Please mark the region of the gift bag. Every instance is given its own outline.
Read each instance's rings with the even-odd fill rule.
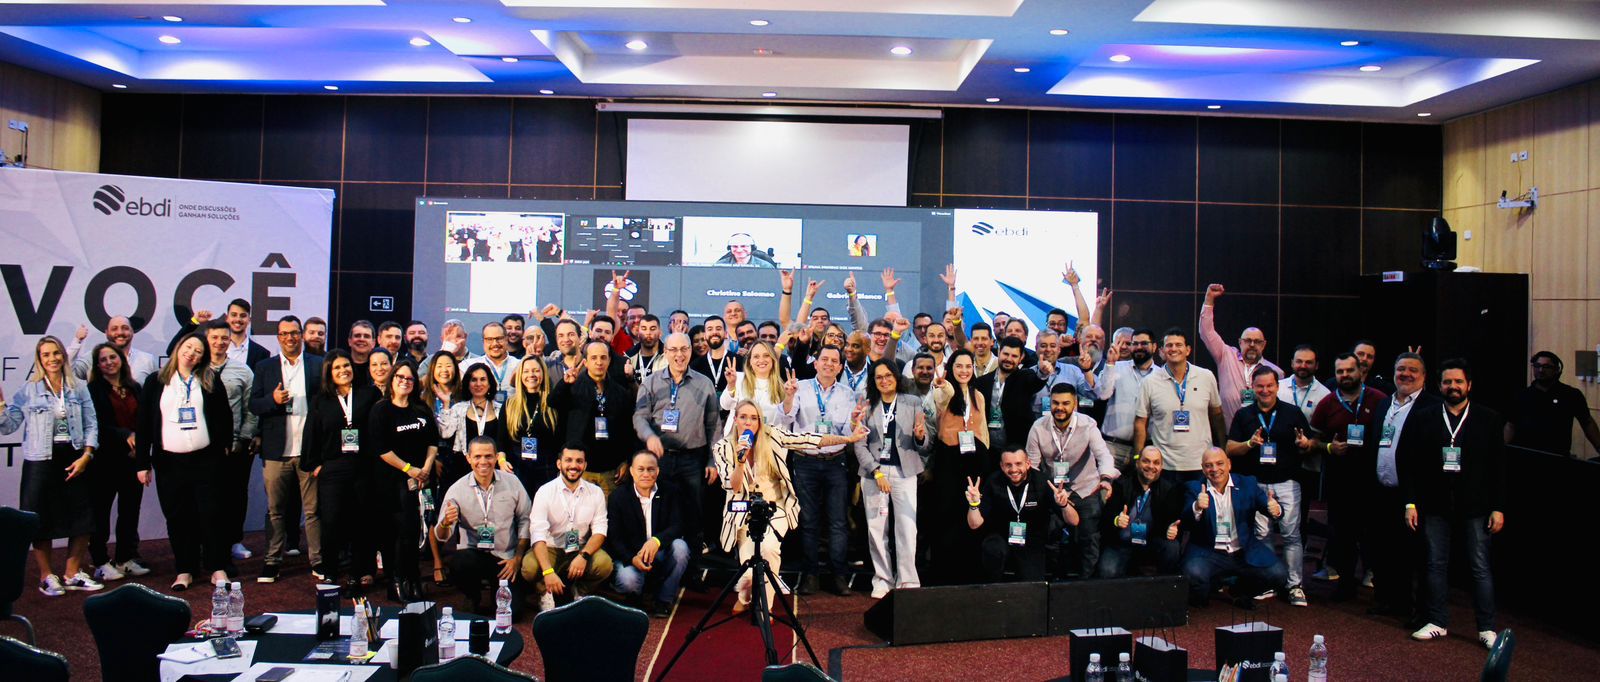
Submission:
[[[1219,627],[1215,630],[1216,668],[1220,673],[1225,666],[1236,666],[1239,673],[1237,679],[1241,682],[1269,682],[1269,674],[1275,653],[1283,651],[1283,629],[1258,621]]]
[[[1188,678],[1188,652],[1174,642],[1152,633],[1136,639],[1133,657],[1133,666],[1138,679],[1150,682],[1185,682]]]
[[[1102,666],[1108,666],[1114,670],[1122,653],[1133,654],[1133,637],[1131,631],[1118,627],[1102,627],[1098,628],[1078,629],[1069,631],[1070,665],[1073,682],[1084,682],[1084,672],[1089,662],[1091,654],[1099,653]]]

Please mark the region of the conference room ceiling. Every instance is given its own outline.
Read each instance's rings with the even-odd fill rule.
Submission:
[[[1600,3],[1593,0],[1161,0],[534,0],[187,0],[158,4],[111,1],[0,0],[0,58],[102,89],[135,92],[514,95],[792,102],[813,101],[1061,108],[1438,122],[1600,76]]]

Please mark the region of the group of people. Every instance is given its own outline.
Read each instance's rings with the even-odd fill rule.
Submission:
[[[1322,575],[1338,581],[1335,599],[1354,597],[1362,564],[1376,586],[1374,610],[1408,621],[1416,639],[1443,637],[1450,544],[1462,540],[1472,572],[1479,639],[1494,643],[1494,613],[1489,538],[1504,527],[1506,442],[1513,438],[1547,438],[1558,409],[1581,422],[1589,413],[1545,396],[1572,401],[1548,352],[1533,357],[1536,379],[1511,421],[1472,401],[1472,369],[1448,359],[1430,373],[1418,348],[1397,354],[1391,379],[1382,377],[1367,341],[1332,357],[1333,381],[1324,384],[1317,349],[1296,347],[1288,373],[1266,359],[1264,332],[1248,327],[1231,346],[1214,328],[1215,311],[1225,289],[1212,284],[1199,314],[1199,335],[1217,369],[1195,366],[1188,331],[1100,327],[1110,292],[1089,305],[1069,264],[1078,324],[1059,308],[1036,333],[1019,316],[963,321],[953,266],[941,276],[950,294],[942,316],[902,313],[893,269],[882,272],[885,314],[869,320],[850,274],[843,323],[815,302],[824,282],[810,281],[796,305],[794,272],[782,270],[779,319],[757,323],[737,300],[695,326],[683,310],[662,319],[613,295],[579,319],[554,305],[481,326],[476,353],[460,320],[445,321],[434,351],[428,325],[355,322],[345,350],[325,347],[326,324],[287,315],[277,322],[277,354],[249,340],[249,303],[235,299],[221,321],[202,311],[170,347],[165,364],[133,346],[133,326],[113,318],[103,342],[81,357],[86,330],[69,346],[50,336],[39,340],[31,377],[5,407],[0,432],[23,430],[22,506],[43,518],[35,546],[43,593],[53,596],[150,571],[138,555],[137,516],[142,488],[156,480],[175,560],[174,590],[235,576],[250,468],[259,454],[268,501],[268,546],[259,582],[274,582],[304,535],[312,575],[355,588],[374,586],[381,565],[395,599],[416,599],[426,559],[438,584],[452,583],[476,609],[484,587],[506,579],[521,605],[609,589],[664,615],[710,553],[781,564],[785,538],[801,551],[799,592],[852,593],[851,541],[865,535],[872,597],[925,584],[1118,577],[1141,571],[1185,575],[1193,605],[1204,606],[1230,576],[1229,597],[1244,605],[1267,597],[1307,606],[1302,528],[1312,482],[1320,479],[1332,533]],[[748,504],[758,496],[776,511],[760,544],[750,535]],[[64,580],[52,568],[51,539],[71,538]],[[111,507],[118,509],[114,558],[106,553]],[[752,603],[749,577],[738,585],[737,613]]]

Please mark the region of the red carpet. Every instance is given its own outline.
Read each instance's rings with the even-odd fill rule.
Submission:
[[[674,681],[719,680],[758,680],[765,663],[765,651],[759,629],[753,624],[748,611],[739,617],[702,633],[674,666],[666,679]],[[663,638],[649,642],[640,657],[647,659],[654,655],[653,665],[646,665],[650,680],[658,679],[691,630],[698,624],[720,592],[720,586],[703,593],[684,592]],[[772,628],[775,647],[781,663],[793,662],[792,654],[798,651],[801,660],[809,660],[791,628],[774,622]],[[734,597],[731,593],[709,623],[714,624],[729,617]],[[819,661],[826,667],[826,651],[817,650]],[[774,605],[775,612],[782,614],[780,608]],[[789,596],[791,607],[794,597]]]

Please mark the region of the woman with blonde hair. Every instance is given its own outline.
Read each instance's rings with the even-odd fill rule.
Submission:
[[[0,390],[0,433],[7,434],[23,429],[23,462],[19,508],[38,514],[40,525],[32,540],[34,558],[41,576],[39,591],[50,598],[64,595],[66,590],[93,591],[104,587],[82,570],[82,562],[94,524],[90,482],[85,474],[98,446],[98,422],[89,389],[68,371],[65,346],[53,336],[45,336],[36,343],[35,361],[26,384],[9,404]],[[53,541],[58,538],[69,538],[64,581],[51,569]]]
[[[784,398],[783,380],[780,373],[778,356],[773,346],[765,341],[759,341],[753,344],[745,361],[745,371],[739,372],[732,362],[726,368],[726,387],[720,395],[721,409],[731,411],[740,401],[752,401],[761,409],[763,418],[769,424],[776,423],[776,417]],[[731,419],[724,430],[728,433],[733,433]]]
[[[498,451],[512,463],[513,470],[530,496],[544,484],[558,476],[557,464],[563,447],[565,432],[562,415],[564,411],[553,401],[548,366],[543,362],[536,360],[519,364],[515,386],[507,389],[508,397],[500,413],[502,427],[498,433]]]
[[[869,434],[865,426],[855,424],[852,435],[794,434],[766,423],[761,407],[751,400],[741,400],[731,414],[735,436],[724,438],[712,447],[712,458],[724,489],[728,491],[730,502],[750,500],[753,494],[759,494],[777,510],[758,550],[776,573],[781,563],[780,547],[783,537],[798,524],[800,508],[788,466],[788,452],[793,449],[815,449],[858,442]],[[758,549],[748,534],[748,512],[727,511],[724,516],[720,538],[724,551],[737,551],[740,562],[750,559]],[[751,600],[751,577],[747,572],[740,579],[734,614],[747,610]],[[765,596],[769,607],[774,597],[774,587],[768,584]],[[784,390],[793,390],[792,384]]]

